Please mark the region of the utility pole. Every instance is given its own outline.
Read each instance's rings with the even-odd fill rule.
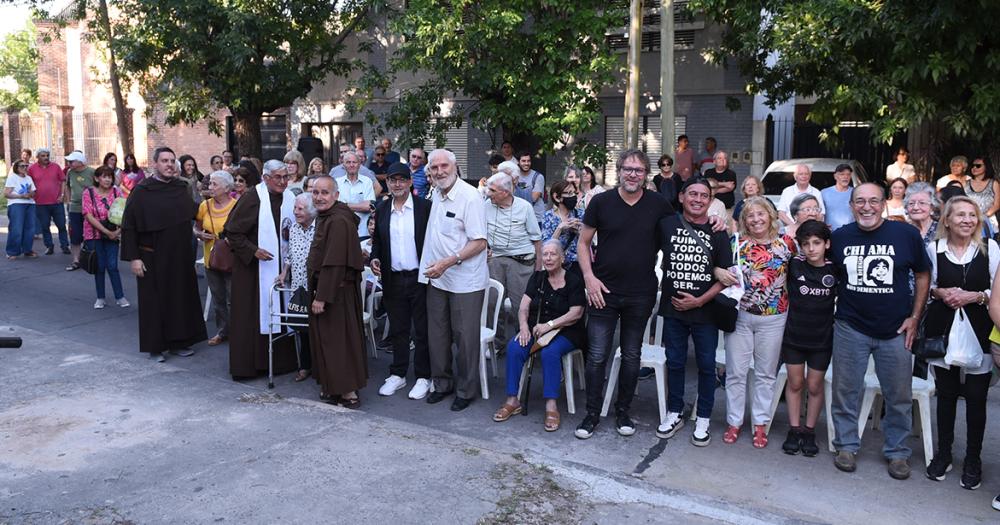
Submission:
[[[660,64],[661,104],[660,108],[661,124],[661,154],[670,154],[675,141],[674,68],[674,11],[673,0],[661,0],[660,35]]]
[[[628,79],[625,102],[624,126],[625,130],[624,145],[625,149],[635,149],[639,147],[639,86],[640,72],[639,68],[642,38],[643,0],[630,0],[629,48],[627,61],[628,65]]]

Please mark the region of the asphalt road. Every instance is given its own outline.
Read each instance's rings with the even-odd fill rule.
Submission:
[[[4,298],[0,323],[26,339],[24,349],[0,351],[0,523],[111,523],[300,522],[609,523],[919,523],[995,523],[1000,516],[988,505],[1000,488],[1000,453],[990,445],[999,425],[990,421],[984,455],[984,484],[977,492],[958,487],[959,467],[942,483],[923,478],[920,437],[912,437],[914,477],[902,482],[888,478],[880,454],[881,432],[867,430],[856,474],[835,471],[829,453],[813,458],[784,456],[779,447],[787,428],[784,406],[780,405],[767,449],[753,449],[746,431],[736,445],[723,445],[724,395],[717,390],[712,446],[697,449],[689,443],[690,425],[669,442],[656,439],[656,391],[652,382],[641,382],[633,410],[639,431],[631,438],[618,436],[607,418],[590,441],[576,441],[571,432],[583,415],[568,415],[561,400],[564,427],[553,434],[542,431],[541,374],[534,376],[531,414],[498,425],[489,418],[502,401],[503,377],[490,380],[494,397],[455,415],[446,404],[432,405],[406,399],[405,390],[390,398],[379,397],[376,390],[388,373],[389,354],[370,361],[371,378],[360,411],[350,412],[313,402],[318,390],[314,382],[296,383],[284,375],[269,392],[264,379],[235,384],[228,377],[227,347],[197,347],[197,355],[156,364],[137,352],[135,308],[93,310],[93,278],[81,272],[64,272],[67,256],[57,255],[34,260],[0,261],[0,297]],[[123,273],[127,298],[134,301],[135,279]],[[964,442],[963,424],[958,426],[958,444]],[[582,411],[584,393],[579,390],[576,403]],[[825,447],[825,426],[820,424],[821,447]],[[990,401],[990,416],[997,416],[996,401]],[[687,398],[694,400],[693,372]],[[960,464],[963,447],[954,450]]]

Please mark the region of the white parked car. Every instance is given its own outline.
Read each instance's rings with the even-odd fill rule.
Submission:
[[[835,185],[834,171],[838,165],[847,163],[853,168],[852,187],[855,187],[870,180],[863,166],[855,160],[834,158],[802,158],[774,161],[768,166],[762,177],[762,183],[765,196],[775,203],[779,200],[782,192],[785,188],[794,184],[794,173],[797,166],[803,164],[808,165],[812,172],[812,176],[810,184],[820,190]]]

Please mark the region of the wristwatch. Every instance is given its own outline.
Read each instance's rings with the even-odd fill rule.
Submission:
[[[463,261],[459,253],[455,253],[454,255],[456,259],[456,261],[455,265],[461,265]]]
[[[547,323],[548,326],[553,329],[555,328],[554,322],[553,320],[549,320]]]

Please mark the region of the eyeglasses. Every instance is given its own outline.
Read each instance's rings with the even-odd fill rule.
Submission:
[[[373,155],[378,156],[383,156],[386,154],[377,152]]]
[[[281,175],[271,174],[267,176],[273,179],[282,180],[288,181],[291,177],[292,176],[287,174],[285,175]]]
[[[884,199],[879,198],[875,198],[863,199],[860,198],[852,200],[852,204],[856,207],[861,208],[867,204],[872,207],[877,207],[881,205]]]
[[[908,208],[914,208],[919,207],[924,208],[928,208],[932,205],[928,202],[920,201],[911,201],[906,204],[907,209]]]
[[[799,208],[799,211],[810,213],[817,213],[821,211],[822,210],[818,207],[806,207],[802,208]]]
[[[984,167],[984,164],[982,163],[973,163],[972,166],[974,168],[980,168]]]
[[[620,172],[625,175],[644,175],[647,170],[643,167],[623,167]]]

